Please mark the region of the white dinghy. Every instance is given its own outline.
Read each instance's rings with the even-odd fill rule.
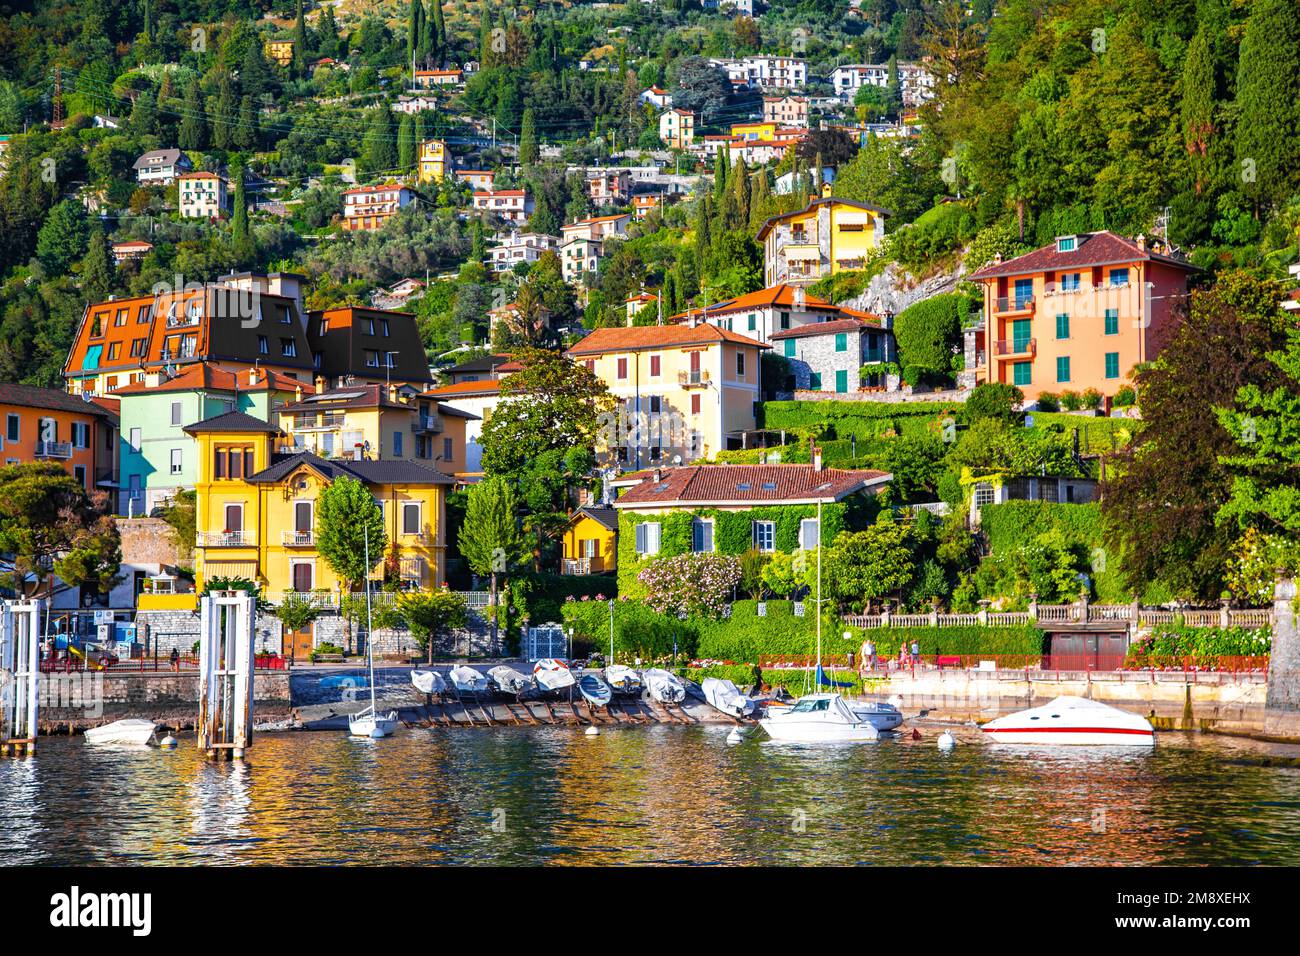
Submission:
[[[644,671],[644,680],[648,693],[652,699],[664,703],[680,703],[685,699],[686,693],[685,685],[677,676],[666,670],[657,668]]]
[[[424,670],[416,669],[411,672],[411,680],[416,689],[424,694],[439,695],[445,692],[447,688],[447,683],[443,675],[435,670]]]
[[[1042,706],[1029,709],[998,718],[983,725],[981,729],[993,742],[1011,744],[1123,746],[1152,746],[1155,741],[1153,726],[1145,718],[1093,700],[1063,695]]]
[[[449,671],[448,678],[455,690],[460,694],[467,694],[476,695],[490,692],[490,682],[486,676],[474,669],[464,665],[458,665]]]
[[[576,682],[574,675],[566,663],[557,659],[549,658],[544,658],[537,661],[534,666],[534,677],[537,683],[543,690],[557,692],[574,686]]]
[[[752,699],[742,693],[731,680],[704,677],[701,686],[706,700],[715,708],[734,717],[750,716],[756,709],[757,705]]]
[[[89,729],[84,732],[85,740],[90,743],[101,744],[124,744],[147,745],[154,737],[157,727],[156,723],[146,719],[126,718],[98,727]]]
[[[772,739],[784,742],[827,743],[873,741],[878,739],[880,733],[871,722],[855,713],[839,694],[813,694],[801,698],[790,707],[770,708],[759,723]]]
[[[610,686],[615,694],[624,695],[639,695],[643,689],[641,675],[634,669],[625,665],[611,664],[604,669],[604,679]]]

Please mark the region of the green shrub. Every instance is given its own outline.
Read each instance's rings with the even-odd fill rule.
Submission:
[[[1125,662],[1128,667],[1166,666],[1185,663],[1195,666],[1215,665],[1220,657],[1261,657],[1271,652],[1271,630],[1267,628],[1194,628],[1179,624],[1157,625],[1151,634],[1130,646]]]
[[[1125,385],[1118,389],[1114,397],[1113,402],[1114,406],[1119,407],[1128,407],[1136,404],[1136,390],[1131,386]]]
[[[961,293],[949,293],[931,297],[907,307],[895,318],[894,331],[905,379],[911,385],[922,381],[945,382],[950,381],[953,368],[952,348],[961,344],[961,323],[972,307],[971,298]]]
[[[1087,409],[1095,409],[1100,407],[1102,403],[1103,397],[1100,391],[1092,387],[1085,389],[1081,396],[1081,407]]]
[[[1067,411],[1077,411],[1082,407],[1083,401],[1082,396],[1077,392],[1073,390],[1064,390],[1060,396],[1060,403],[1062,408]]]
[[[1075,504],[1034,501],[1012,501],[1001,504],[984,506],[981,510],[981,527],[987,539],[992,557],[1015,554],[1048,530],[1061,529],[1067,545],[1082,548],[1088,552],[1094,595],[1099,603],[1129,603],[1131,596],[1124,587],[1119,572],[1119,556],[1105,548],[1099,504]]]
[[[1037,399],[1037,408],[1039,412],[1059,412],[1060,408],[1060,400],[1059,396],[1051,392],[1041,392]]]

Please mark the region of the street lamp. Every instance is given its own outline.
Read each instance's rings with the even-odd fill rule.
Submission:
[[[614,616],[615,602],[612,598],[608,601],[610,626],[610,654],[607,664],[614,664]]]

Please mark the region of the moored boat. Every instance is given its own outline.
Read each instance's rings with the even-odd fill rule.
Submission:
[[[557,659],[549,658],[544,658],[537,661],[534,666],[534,677],[539,687],[547,691],[556,692],[572,687],[575,683],[574,675],[566,663]]]
[[[640,694],[644,686],[640,674],[632,668],[625,665],[611,664],[604,669],[604,680],[608,683],[615,694],[631,696]]]
[[[461,694],[467,694],[476,695],[490,692],[490,682],[486,676],[474,669],[464,665],[459,665],[448,671],[448,679],[455,691]]]
[[[491,683],[499,693],[511,696],[518,697],[535,688],[535,683],[532,677],[506,665],[498,665],[488,670],[487,675]]]
[[[789,707],[769,708],[759,723],[773,740],[786,742],[827,743],[872,741],[878,739],[880,733],[871,722],[859,716],[839,694],[813,694],[801,698]]]
[[[718,678],[704,678],[701,685],[705,698],[709,704],[726,714],[736,717],[750,716],[756,709],[756,702],[741,692],[732,681]]]
[[[578,688],[584,699],[591,705],[595,707],[606,707],[612,699],[612,689],[598,674],[588,672],[580,676],[577,681]]]
[[[411,672],[411,680],[416,689],[425,694],[439,695],[445,692],[447,688],[447,682],[441,673],[435,670],[426,670],[416,669]]]
[[[1145,718],[1096,701],[1078,697],[1062,696],[1043,706],[1028,709],[998,718],[983,725],[980,729],[994,742],[1012,744],[1121,746],[1152,746],[1155,741],[1153,726]]]
[[[850,708],[860,719],[864,719],[871,723],[879,731],[891,731],[903,723],[904,717],[899,708],[888,702],[875,702],[868,701],[851,703]]]
[[[373,705],[349,717],[349,731],[352,736],[371,738],[380,738],[390,736],[397,728],[399,721],[398,711],[394,710],[386,712],[376,712]]]
[[[643,677],[647,691],[652,699],[664,703],[681,703],[686,697],[686,688],[682,681],[669,671],[657,668],[645,671]]]
[[[127,718],[84,731],[84,737],[87,742],[98,744],[129,744],[146,745],[153,739],[157,728],[155,722],[145,719]]]

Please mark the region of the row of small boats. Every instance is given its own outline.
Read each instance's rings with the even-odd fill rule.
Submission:
[[[481,698],[499,696],[522,700],[578,694],[592,706],[605,707],[617,696],[639,697],[646,693],[653,700],[665,703],[681,703],[687,692],[685,683],[671,672],[657,668],[639,671],[624,665],[611,664],[601,672],[591,671],[575,672],[565,661],[547,657],[534,663],[531,675],[506,664],[497,665],[483,672],[467,665],[456,665],[446,672],[430,669],[416,669],[411,672],[412,683],[419,692],[432,695]]]

